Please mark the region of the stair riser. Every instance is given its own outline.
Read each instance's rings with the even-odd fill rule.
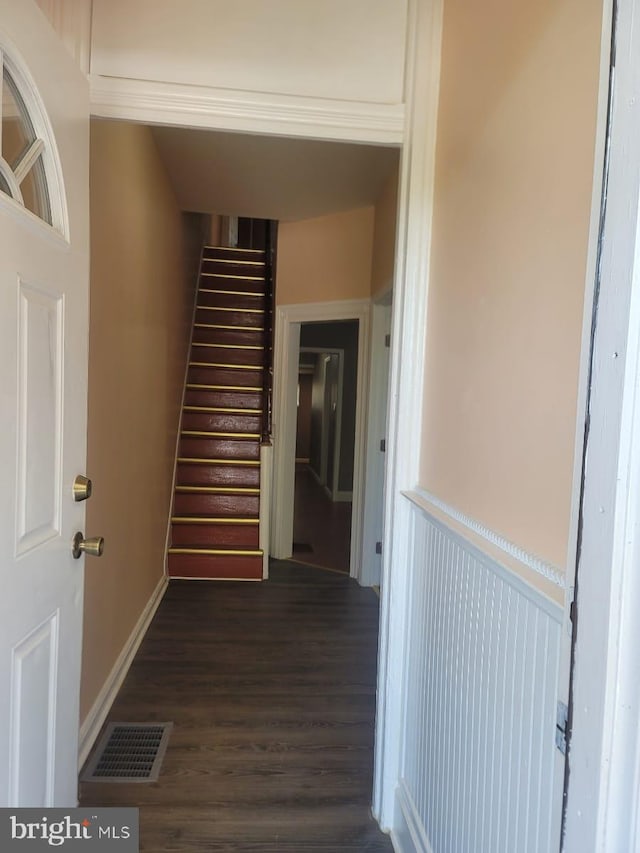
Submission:
[[[204,391],[192,389],[187,389],[185,395],[185,405],[191,405],[215,407],[246,408],[252,408],[257,409],[261,407],[262,395],[258,392],[213,391]]]
[[[200,437],[188,437],[182,436],[180,443],[180,456],[189,456],[201,458],[217,458],[242,459],[259,460],[260,454],[260,443],[256,440],[226,439],[208,439]]]
[[[262,556],[252,556],[184,555],[168,554],[168,568],[170,577],[202,578],[213,579],[249,579],[260,580],[262,576]]]
[[[176,482],[180,485],[234,486],[245,487],[259,487],[260,479],[260,472],[258,467],[213,465],[186,463],[179,463],[177,467]]]
[[[257,524],[172,524],[172,546],[203,546],[211,548],[233,548],[242,550],[257,549],[259,545],[259,529]]]
[[[204,259],[201,272],[209,274],[201,278],[205,281],[211,278],[217,273],[223,276],[230,276],[249,277],[250,284],[260,285],[264,286],[265,266],[264,262],[235,263],[228,260],[218,260]],[[221,281],[234,281],[222,277]],[[252,281],[256,278],[262,278],[262,281]]]
[[[194,343],[191,350],[191,361],[219,363],[234,365],[241,365],[262,366],[264,359],[264,355],[263,350],[247,349],[241,349],[223,346],[201,346]]]
[[[225,262],[231,262],[239,260],[258,261],[265,262],[265,251],[258,251],[242,249],[232,249],[224,247],[206,247],[203,254],[203,261],[208,262],[212,260],[221,260]]]
[[[195,327],[193,342],[228,344],[236,344],[254,346],[263,346],[264,342],[264,332],[257,330],[242,331],[224,328],[201,328]]]
[[[184,411],[181,429],[214,432],[257,433],[261,431],[261,416],[218,413],[197,413]]]
[[[241,370],[223,367],[199,367],[190,366],[188,373],[188,384],[195,384],[219,385],[248,387],[257,387],[262,388],[263,380],[263,371],[245,370]]]
[[[219,307],[233,308],[237,310],[252,309],[265,309],[266,299],[262,296],[248,295],[236,293],[214,293],[207,290],[201,290],[198,294],[198,306]]]
[[[173,511],[173,515],[189,515],[193,516],[204,515],[215,517],[222,517],[226,516],[247,518],[259,516],[259,495],[235,495],[179,492],[175,495]]]
[[[200,323],[229,326],[241,326],[249,328],[262,328],[264,325],[264,314],[237,310],[225,311],[214,308],[210,309],[203,308],[199,306],[196,312],[196,323]]]

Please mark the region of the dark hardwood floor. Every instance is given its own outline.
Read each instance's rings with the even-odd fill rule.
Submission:
[[[349,573],[350,567],[350,547],[352,502],[333,502],[315,478],[307,465],[297,463],[295,478],[293,559],[307,564]]]
[[[273,562],[270,580],[265,583],[172,581],[111,712],[109,721],[173,721],[174,727],[158,783],[126,784],[81,783],[82,806],[130,805],[140,807],[141,851],[227,851],[277,853],[344,853],[392,851],[391,843],[370,816],[375,701],[378,601],[375,593],[340,575],[287,562]]]

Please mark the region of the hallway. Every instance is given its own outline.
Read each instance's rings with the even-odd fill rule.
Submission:
[[[295,478],[294,527],[293,559],[302,563],[348,573],[350,569],[350,548],[352,503],[344,501],[334,502],[330,498],[324,488],[318,482],[307,465],[297,463]]]
[[[174,722],[174,726],[158,783],[136,784],[81,784],[82,806],[139,805],[142,851],[206,851],[338,853],[393,850],[370,816],[376,680],[378,600],[373,592],[340,575],[284,561],[272,563],[270,580],[261,584],[172,581],[108,719],[129,722]]]

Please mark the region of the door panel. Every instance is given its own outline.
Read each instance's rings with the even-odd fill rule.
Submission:
[[[0,192],[0,493],[0,723],[0,806],[71,806],[77,802],[77,759],[83,580],[83,559],[73,560],[70,543],[76,530],[84,531],[84,504],[73,501],[72,487],[75,476],[84,472],[86,457],[86,394],[88,315],[88,85],[33,0],[0,0],[0,52],[21,90],[37,138],[42,140],[53,227],[24,208],[18,200]]]
[[[18,556],[60,534],[61,505],[60,501],[61,457],[61,442],[63,323],[62,300],[59,294],[48,292],[46,286],[39,288],[19,281],[18,384],[17,414],[18,424],[18,479],[17,483],[18,535],[17,551]]]

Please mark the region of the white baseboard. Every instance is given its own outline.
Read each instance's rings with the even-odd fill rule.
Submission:
[[[118,692],[127,674],[136,653],[145,635],[153,617],[161,601],[168,584],[168,578],[163,575],[143,611],[96,699],[80,728],[79,737],[79,770],[82,768],[100,732]]]
[[[353,492],[345,490],[336,490],[333,495],[333,502],[353,502]]]
[[[396,791],[396,811],[395,826],[391,833],[391,838],[394,849],[398,853],[433,853],[433,849],[428,839],[427,834],[411,797],[403,781],[401,780]]]

